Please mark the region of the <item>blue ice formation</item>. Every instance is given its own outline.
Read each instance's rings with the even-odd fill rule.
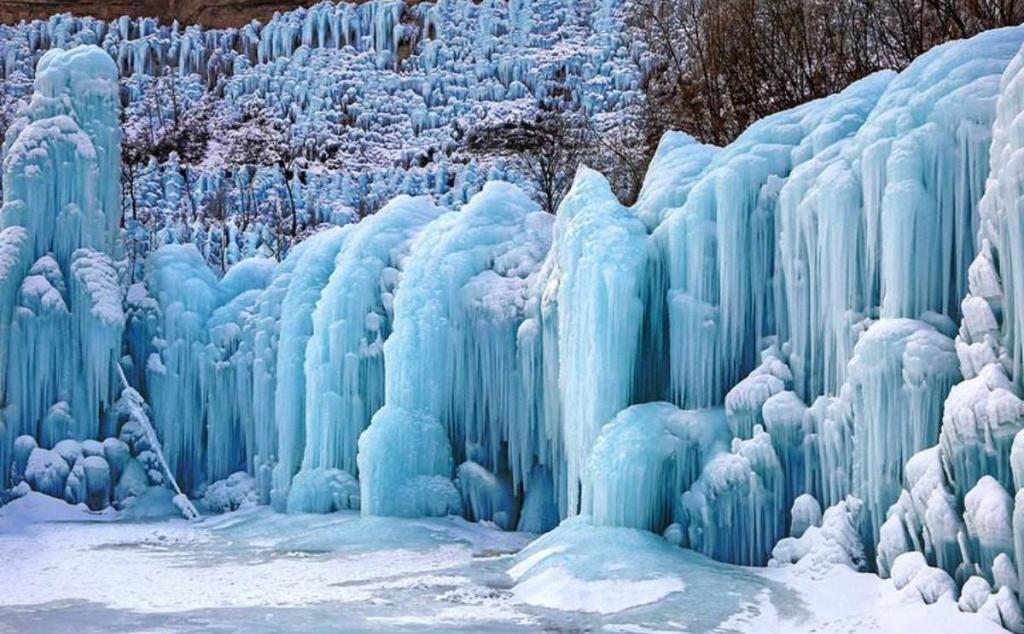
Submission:
[[[0,212],[0,441],[0,485],[17,495],[29,488],[97,510],[110,505],[126,509],[152,486],[175,486],[155,439],[139,426],[145,411],[137,393],[125,383],[121,365],[127,319],[119,258],[121,254],[120,132],[117,69],[109,56],[94,46],[83,46],[68,50],[52,49],[39,60],[33,93],[9,129],[4,143],[3,206]],[[192,507],[182,498],[182,509]]]
[[[111,409],[119,390],[115,379],[125,321],[119,277],[115,262],[120,214],[120,130],[118,124],[117,71],[110,57],[95,47],[82,47],[66,51],[54,49],[40,59],[32,98],[9,129],[4,143],[3,206],[0,216],[0,250],[3,254],[0,306],[0,404],[3,408],[5,442],[0,450],[0,481],[11,485],[11,441],[25,434],[42,441],[47,449],[66,438],[80,441],[114,435]]]
[[[414,238],[425,225],[443,212],[428,199],[401,196],[354,228],[351,236],[340,250],[332,272],[313,314],[312,334],[306,351],[305,368],[306,383],[305,440],[301,471],[338,470],[352,477],[358,475],[356,460],[357,441],[373,415],[384,403],[384,342],[391,335],[397,284]],[[287,504],[292,510],[311,507],[307,499],[318,495],[317,486],[307,487],[304,479],[301,486],[293,486]]]
[[[490,183],[460,211],[445,214],[426,227],[413,245],[394,303],[394,329],[384,346],[385,368],[385,403],[359,441],[363,513],[404,514],[425,506],[419,497],[440,487],[453,476],[452,459],[471,459],[493,472],[509,470],[518,486],[527,478],[520,465],[530,466],[535,442],[521,421],[524,388],[518,366],[516,343],[531,276],[536,273],[550,246],[551,217],[513,185]],[[409,420],[405,426],[415,438],[399,440],[401,420]],[[405,491],[402,496],[392,495],[395,490]]]
[[[0,219],[0,467],[7,496],[34,489],[93,507],[129,505],[154,485],[174,487],[220,511],[256,501],[290,513],[358,509],[365,515],[461,515],[509,529],[544,533],[570,517],[568,526],[645,530],[726,563],[813,566],[837,562],[891,576],[908,592],[965,587],[965,607],[1013,620],[1007,597],[1019,594],[1024,571],[1024,347],[1020,314],[1024,253],[1018,223],[1024,95],[1024,29],[1012,27],[937,47],[901,73],[872,74],[835,95],[765,118],[724,148],[710,148],[676,132],[664,136],[636,205],[622,206],[599,171],[581,166],[555,217],[545,214],[522,187],[493,179],[452,199],[444,187],[425,186],[369,215],[342,213],[276,259],[242,248],[213,268],[202,250],[175,238],[148,253],[138,282],[122,246],[115,62],[99,48],[83,46],[42,56],[33,93],[4,143],[4,205]],[[356,47],[383,73],[409,34],[395,3],[371,3],[357,10],[326,5],[279,19],[260,34],[242,30],[246,58],[281,73],[264,82],[241,61],[230,90],[264,91],[288,102],[281,86],[310,71],[319,48]],[[492,57],[474,87],[452,92],[425,73],[420,89],[430,103],[546,89],[532,67],[498,51],[509,40],[534,42],[528,3],[517,3],[497,29],[485,2],[470,12]],[[418,49],[418,62],[454,75],[462,67],[441,42],[459,2],[416,8],[432,38]],[[207,41],[187,30],[176,36],[186,76]],[[168,174],[149,195],[158,200],[197,194]],[[627,99],[632,80],[626,72],[604,92],[606,99]],[[221,190],[216,177],[188,181],[201,195]],[[599,89],[583,89],[584,107],[600,109]],[[601,2],[592,24],[600,31],[612,17]],[[424,134],[433,110],[414,118]],[[117,60],[145,66],[148,53]],[[308,187],[298,198],[315,206]]]

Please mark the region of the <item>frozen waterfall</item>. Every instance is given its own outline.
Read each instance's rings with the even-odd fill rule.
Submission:
[[[119,506],[175,481],[191,497],[222,497],[243,482],[259,502],[290,513],[359,509],[364,516],[461,515],[507,528],[542,532],[575,515],[568,525],[640,528],[724,562],[748,565],[834,560],[906,581],[908,570],[927,576],[938,593],[962,585],[966,606],[1004,616],[1024,577],[1024,234],[1019,216],[1024,168],[1024,29],[1011,27],[934,48],[902,72],[871,74],[839,93],[760,120],[727,147],[713,149],[677,132],[663,137],[635,206],[623,206],[601,174],[582,165],[555,216],[544,213],[518,186],[492,180],[456,211],[429,197],[399,196],[374,214],[314,232],[283,259],[244,258],[220,276],[193,245],[167,244],[147,255],[144,282],[126,288],[121,249],[117,65],[102,49],[84,46],[43,56],[32,96],[5,138],[0,243],[0,480],[11,496],[27,487],[95,508]],[[332,14],[293,31],[279,24],[261,38],[257,57],[277,60],[297,43],[340,46],[356,39],[387,57],[404,37],[391,4]]]

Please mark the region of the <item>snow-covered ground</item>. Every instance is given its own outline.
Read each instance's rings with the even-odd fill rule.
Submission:
[[[532,535],[502,531],[456,518],[414,520],[361,518],[351,511],[326,515],[282,515],[263,507],[207,518],[195,524],[176,519],[137,522],[109,512],[97,515],[34,492],[0,509],[0,632],[105,631],[189,632],[206,631],[530,631],[599,630],[617,632],[1002,632],[982,617],[960,613],[949,599],[930,606],[903,598],[888,581],[840,567],[810,575],[791,567],[759,569],[720,564],[648,533],[631,529],[595,527],[575,519],[531,544]]]

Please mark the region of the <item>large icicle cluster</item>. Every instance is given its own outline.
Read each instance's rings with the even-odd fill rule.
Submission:
[[[327,500],[319,494],[326,480],[356,476],[357,439],[384,402],[384,369],[383,344],[392,331],[395,291],[413,239],[424,225],[441,214],[442,210],[425,198],[398,197],[379,212],[357,225],[339,253],[329,280],[313,315],[313,325],[305,360],[306,387],[305,442],[301,471],[287,501],[289,510],[332,510],[312,500]]]
[[[117,69],[108,55],[96,47],[85,46],[68,50],[52,49],[39,61],[33,94],[8,131],[4,144],[3,179],[4,204],[0,214],[0,484],[16,497],[30,489],[96,510],[112,505],[123,509],[146,497],[150,506],[161,501],[193,517],[194,509],[185,497],[173,495],[174,478],[167,469],[138,392],[126,385],[120,364],[127,319],[118,261],[121,212],[119,111]]]
[[[525,390],[518,368],[516,344],[530,278],[544,258],[550,243],[551,219],[517,188],[502,184],[489,184],[459,212],[447,214],[429,225],[414,245],[394,305],[394,327],[390,338],[384,343],[386,388],[384,407],[374,417],[374,422],[358,442],[363,508],[365,513],[402,515],[445,510],[433,497],[450,485],[452,459],[471,460],[495,474],[508,470],[518,486],[527,477],[535,444],[522,423]],[[395,450],[404,446],[410,453]]]
[[[63,498],[65,478],[83,476],[58,454],[35,458],[64,441],[92,441],[117,434],[112,406],[119,392],[115,365],[121,357],[121,337],[125,325],[120,280],[114,261],[120,216],[120,142],[117,73],[111,58],[94,46],[68,50],[54,49],[40,59],[32,98],[9,129],[4,143],[3,202],[0,219],[0,405],[4,448],[0,452],[0,482],[13,485],[24,473],[10,449],[15,438],[26,435],[43,446],[23,457],[49,474],[46,491]],[[107,486],[101,488],[105,506]]]

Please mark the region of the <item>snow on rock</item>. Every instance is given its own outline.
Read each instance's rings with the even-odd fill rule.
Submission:
[[[987,601],[992,593],[992,589],[988,581],[982,577],[976,576],[972,576],[961,586],[960,596],[958,600],[958,606],[962,612],[977,613]]]
[[[351,235],[349,227],[335,227],[314,235],[304,253],[295,265],[281,309],[280,335],[277,351],[275,406],[274,421],[277,432],[277,461],[273,473],[273,487],[270,493],[271,501],[278,510],[286,509],[291,480],[300,467],[305,445],[306,393],[305,362],[307,343],[313,331],[313,312],[330,277],[337,254]]]
[[[917,552],[909,552],[899,556],[893,564],[892,577],[893,584],[903,597],[913,601],[921,601],[929,605],[944,599],[956,601],[957,597],[957,587],[951,576],[943,570],[928,566],[927,562],[922,554]]]
[[[988,619],[998,625],[1015,634],[1019,634],[1024,631],[1024,615],[1021,611],[1019,600],[1014,592],[1005,586],[989,596],[984,605],[977,610],[978,614]]]
[[[112,500],[115,507],[122,508],[141,496],[147,491],[150,485],[148,474],[144,465],[138,459],[130,458],[124,465],[119,477],[114,487]]]
[[[1024,426],[1024,402],[1015,393],[1015,389],[1000,364],[990,363],[982,368],[976,376],[953,386],[945,402],[940,440],[944,462],[949,465],[954,489],[959,496],[963,496],[985,475],[994,476],[1006,489],[1015,486],[1011,470],[1012,448],[1015,438]]]
[[[809,525],[801,534],[781,539],[772,550],[769,566],[795,564],[799,571],[816,578],[826,576],[834,565],[843,565],[858,571],[865,566],[864,549],[858,531],[859,515],[862,511],[862,501],[851,496],[826,510],[824,516],[820,518],[820,525]]]
[[[246,507],[253,506],[257,503],[255,480],[248,474],[244,472],[236,472],[225,479],[214,482],[207,486],[201,500],[204,506],[214,513],[221,513],[238,510]]]
[[[25,479],[27,465],[33,451],[39,446],[33,436],[23,435],[18,437],[14,440],[12,450],[11,479],[15,484],[19,483]]]
[[[765,403],[768,399],[785,390],[792,381],[792,373],[781,358],[776,348],[769,348],[762,352],[762,363],[746,377],[735,385],[725,396],[725,408],[729,421],[731,434],[735,437],[750,438],[755,425],[763,425],[762,411]]]
[[[65,461],[69,467],[73,468],[79,460],[85,456],[80,442],[70,439],[66,439],[60,441],[54,445],[53,450],[57,452]]]

